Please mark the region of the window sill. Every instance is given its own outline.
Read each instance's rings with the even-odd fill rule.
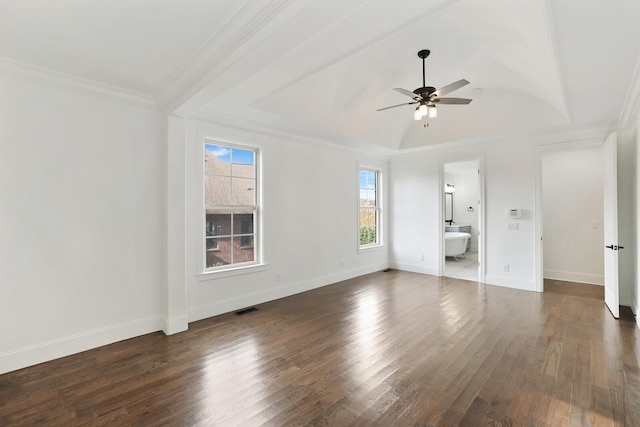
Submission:
[[[381,250],[385,248],[386,247],[382,244],[375,244],[377,245],[363,246],[359,247],[358,249],[358,253],[369,252],[371,252]]]
[[[252,264],[252,265],[233,267],[225,269],[214,271],[208,271],[198,274],[196,278],[198,282],[203,282],[246,274],[250,274],[265,271],[268,269],[268,264]]]

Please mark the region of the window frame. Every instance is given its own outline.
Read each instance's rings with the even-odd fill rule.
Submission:
[[[382,173],[381,169],[377,167],[358,164],[357,171],[357,210],[357,235],[358,251],[365,251],[383,246],[383,233],[382,226],[383,222],[382,218],[383,208],[383,196]],[[360,194],[362,190],[367,189],[360,186],[360,176],[362,171],[375,173],[375,205],[373,208],[362,205]],[[361,231],[362,223],[361,210],[363,208],[375,211],[375,221],[376,241],[372,243],[362,244],[361,241]]]
[[[205,136],[201,141],[200,161],[201,167],[200,179],[201,191],[201,202],[199,227],[200,241],[199,261],[201,266],[200,270],[201,274],[208,276],[212,274],[225,276],[236,271],[241,271],[257,267],[264,266],[262,261],[261,232],[261,186],[262,182],[261,175],[261,151],[260,147],[253,145],[232,143]],[[206,176],[207,172],[205,158],[207,145],[253,152],[254,158],[254,170],[255,196],[252,205],[207,205],[206,198]],[[241,246],[240,249],[252,248],[253,252],[253,261],[231,263],[218,266],[207,267],[207,240],[214,239],[219,243],[213,251],[220,251],[219,239],[228,239],[231,243],[231,252],[235,251],[233,245],[234,239],[239,241],[248,236],[252,236],[252,244],[248,246]],[[229,235],[215,236],[208,235],[207,222],[207,211],[212,209],[231,210]],[[242,215],[242,213],[233,213],[236,210],[248,210],[253,212],[253,233],[235,233],[234,221],[244,221],[235,217],[235,215]],[[231,168],[229,177],[233,177]]]

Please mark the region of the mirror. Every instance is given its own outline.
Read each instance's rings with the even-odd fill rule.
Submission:
[[[452,225],[453,221],[453,193],[445,193],[445,223],[449,223],[449,225]]]

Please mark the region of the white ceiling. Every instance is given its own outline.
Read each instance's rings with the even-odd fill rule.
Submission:
[[[165,111],[185,115],[205,113],[218,119],[376,151],[392,151],[455,141],[478,141],[564,131],[618,127],[634,101],[627,95],[637,80],[640,46],[640,2],[636,0],[526,0],[402,0],[273,0],[266,2],[233,0],[0,0],[0,56],[154,97]],[[422,70],[417,51],[428,48],[432,52],[426,63],[427,85],[441,87],[464,77],[472,83],[448,96],[474,98],[470,105],[440,105],[438,118],[415,123],[412,105],[379,112],[378,108],[411,101],[391,88],[400,87],[410,90],[422,86]]]

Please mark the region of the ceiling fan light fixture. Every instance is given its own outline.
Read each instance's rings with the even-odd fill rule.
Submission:
[[[407,102],[378,109],[377,111],[381,111],[406,105],[412,105],[419,104],[414,113],[414,120],[419,121],[424,117],[437,118],[437,110],[434,103],[458,105],[468,104],[473,100],[465,98],[441,98],[441,95],[446,95],[469,84],[469,81],[462,79],[437,89],[435,87],[426,85],[425,66],[425,60],[430,54],[429,50],[424,49],[418,52],[418,56],[422,59],[422,87],[415,89],[413,92],[402,88],[394,88],[395,91],[411,98],[412,102]]]

